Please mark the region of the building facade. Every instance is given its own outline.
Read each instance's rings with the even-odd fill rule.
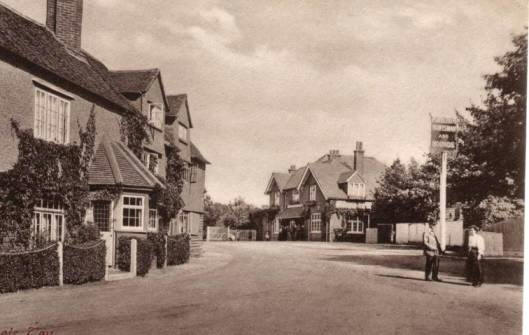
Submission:
[[[333,241],[340,240],[360,242],[365,242],[366,228],[371,227],[370,216],[377,180],[385,172],[385,165],[372,157],[365,157],[362,142],[357,142],[355,151],[353,155],[341,155],[336,149],[331,151],[317,160],[300,168],[291,166],[287,173],[273,173],[268,183],[265,194],[269,196],[269,202],[270,208],[265,210],[260,215],[256,215],[264,235],[268,234],[274,240],[281,239],[313,241]]]
[[[159,220],[154,197],[156,189],[165,185],[167,147],[174,145],[183,150],[179,143],[173,142],[181,136],[173,128],[180,118],[184,124],[189,115],[179,109],[171,109],[164,87],[161,74],[158,69],[111,71],[99,60],[81,48],[81,40],[83,12],[83,0],[47,0],[46,24],[42,25],[0,4],[0,121],[4,126],[0,127],[0,138],[3,144],[0,148],[0,172],[12,168],[18,157],[17,141],[9,126],[11,119],[16,120],[22,129],[32,129],[34,137],[60,144],[80,143],[78,125],[85,125],[91,112],[95,112],[96,128],[95,155],[89,170],[89,189],[94,192],[113,186],[119,187],[122,191],[115,200],[94,200],[85,220],[97,223],[108,246],[107,260],[110,265],[114,263],[116,241],[120,235],[133,235],[145,237],[148,232],[159,232]],[[42,199],[35,209],[33,228],[35,236],[45,232],[50,239],[59,240],[65,237],[64,207],[54,199]],[[121,124],[124,119],[132,114],[143,114],[148,121],[149,139],[144,142],[142,156],[138,157],[123,143]],[[200,187],[193,184],[193,189],[204,188],[205,165],[209,164],[195,146],[193,151],[189,137],[189,164],[191,168],[195,162],[201,173],[195,172],[195,180],[201,179]],[[193,205],[199,197],[189,198],[184,194],[186,206],[191,211],[201,212],[200,206]],[[191,184],[191,173],[186,173],[187,184]],[[190,119],[187,127],[192,128]]]

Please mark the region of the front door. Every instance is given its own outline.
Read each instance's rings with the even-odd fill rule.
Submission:
[[[111,208],[112,203],[109,201],[93,201],[93,210],[94,222],[99,228],[102,240],[105,240],[106,250],[106,265],[111,268],[114,264],[114,237],[112,221],[112,212]]]

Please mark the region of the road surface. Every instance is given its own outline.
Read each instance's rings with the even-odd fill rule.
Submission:
[[[204,245],[205,255],[201,258],[192,260],[190,264],[153,271],[145,278],[58,288],[45,288],[0,296],[0,331],[24,334],[31,330],[31,334],[125,334],[451,334],[520,334],[522,321],[522,286],[506,283],[489,283],[480,288],[469,287],[457,273],[456,266],[447,261],[440,265],[453,273],[442,272],[443,283],[423,281],[421,252],[416,250],[394,249],[348,244],[333,244],[298,242],[209,242]]]

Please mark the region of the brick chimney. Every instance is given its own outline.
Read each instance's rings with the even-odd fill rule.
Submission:
[[[81,46],[82,18],[83,12],[83,0],[47,0],[47,7],[46,26],[53,32],[54,32],[57,38],[69,47],[75,50],[79,50]]]
[[[296,171],[296,165],[291,165],[288,171],[289,173],[290,174],[291,174]]]
[[[360,175],[364,175],[364,153],[363,146],[362,142],[357,141],[356,144],[356,148],[354,152],[354,169],[360,173]]]
[[[336,158],[340,156],[340,151],[338,150],[330,150],[329,153],[329,160],[335,159]]]

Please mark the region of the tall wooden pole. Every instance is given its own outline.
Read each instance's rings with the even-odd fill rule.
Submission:
[[[440,213],[439,217],[440,223],[440,235],[441,240],[440,242],[442,250],[445,250],[446,246],[446,195],[447,173],[447,152],[443,150],[442,155],[442,161],[440,179],[440,209],[439,213]]]

